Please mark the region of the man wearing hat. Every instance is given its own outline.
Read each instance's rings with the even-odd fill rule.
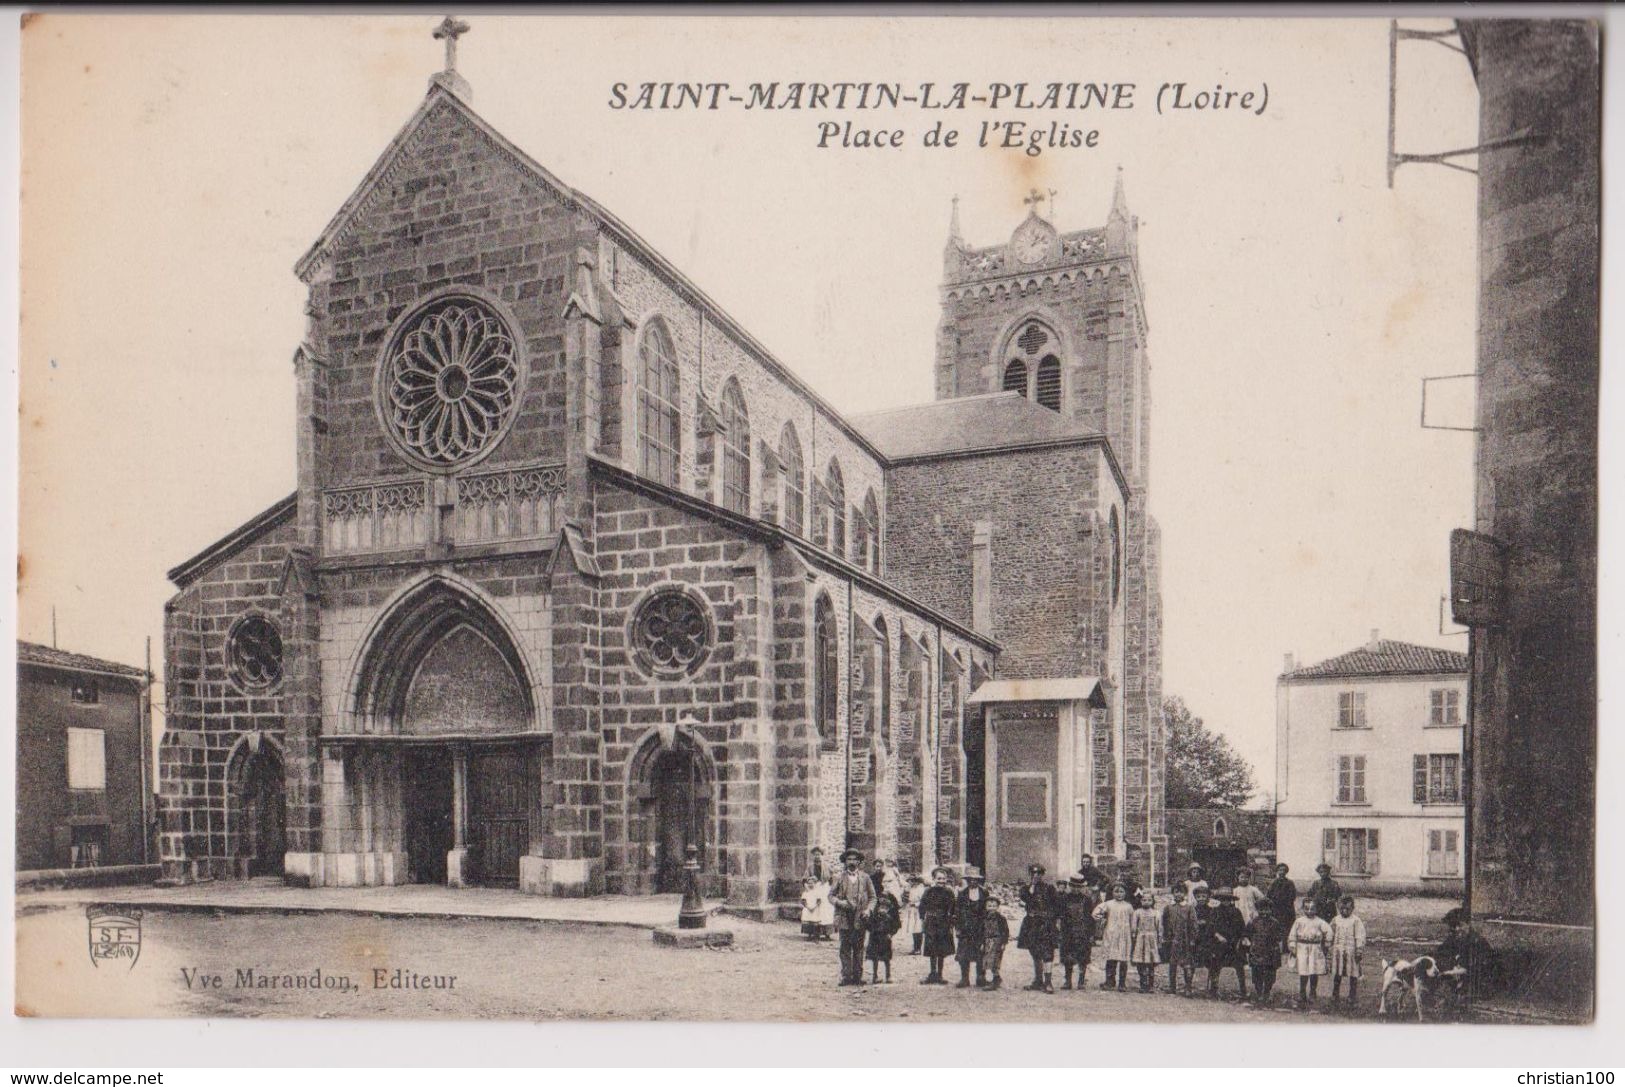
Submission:
[[[841,986],[863,985],[863,953],[866,918],[876,903],[876,894],[870,877],[861,870],[863,855],[859,850],[849,848],[840,855],[845,869],[837,874],[831,884],[829,900],[834,909],[835,928],[840,936]]]
[[[1086,885],[1093,893],[1094,897],[1098,898],[1109,894],[1111,881],[1104,871],[1095,865],[1093,855],[1085,852],[1081,858],[1079,869],[1077,876],[1083,879]]]
[[[1061,989],[1073,990],[1073,969],[1077,969],[1077,990],[1083,990],[1085,982],[1085,975],[1090,961],[1095,929],[1093,914],[1096,903],[1085,872],[1080,871],[1068,881],[1068,888],[1060,897],[1059,934],[1059,948],[1064,977]]]
[[[958,893],[955,905],[954,926],[958,940],[956,958],[962,974],[956,988],[970,988],[970,967],[975,966],[977,987],[984,984],[984,975],[982,946],[985,933],[985,916],[987,908],[987,895],[980,870],[974,866],[967,866],[963,873],[965,887]]]
[[[1235,967],[1239,994],[1244,1000],[1247,996],[1246,971],[1247,960],[1243,943],[1245,924],[1231,888],[1224,887],[1215,892],[1206,910],[1199,910],[1199,938],[1205,952],[1204,957],[1208,980],[1209,996],[1217,996],[1220,976],[1225,967]]]
[[[1042,863],[1029,866],[1029,881],[1021,888],[1020,895],[1026,914],[1018,933],[1017,946],[1028,951],[1032,958],[1035,980],[1025,988],[1032,991],[1054,992],[1050,965],[1055,955],[1058,933],[1059,899],[1054,887],[1044,878],[1046,870]]]
[[[1313,900],[1315,915],[1329,924],[1332,918],[1336,916],[1338,904],[1343,894],[1342,888],[1332,877],[1330,864],[1323,863],[1318,865],[1316,870],[1319,877],[1309,890],[1308,896]]]
[[[948,886],[949,869],[939,866],[932,872],[933,884],[925,889],[919,900],[919,908],[923,933],[923,951],[929,962],[929,972],[922,984],[947,984],[942,975],[945,958],[954,953],[953,925],[956,903],[955,896]]]

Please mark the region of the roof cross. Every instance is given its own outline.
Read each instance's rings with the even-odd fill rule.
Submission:
[[[433,30],[433,37],[437,40],[444,40],[446,53],[445,70],[453,73],[456,69],[457,39],[472,28],[467,23],[448,16]]]
[[[1037,210],[1037,205],[1043,202],[1045,198],[1039,189],[1033,188],[1028,196],[1024,198],[1023,203],[1033,208],[1035,214]]]

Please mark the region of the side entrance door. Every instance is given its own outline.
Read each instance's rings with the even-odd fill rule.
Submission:
[[[474,748],[469,754],[470,820],[469,844],[475,877],[480,883],[502,886],[517,886],[520,860],[530,849],[529,826],[535,788],[531,771],[533,762],[525,748],[509,747]]]

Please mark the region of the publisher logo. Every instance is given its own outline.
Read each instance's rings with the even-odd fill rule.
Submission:
[[[141,945],[141,909],[104,904],[94,904],[87,907],[88,941],[90,956],[93,966],[99,968],[103,965],[124,965],[131,970],[139,957]]]

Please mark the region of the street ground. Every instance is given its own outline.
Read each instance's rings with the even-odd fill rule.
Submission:
[[[1005,987],[997,993],[922,985],[926,961],[899,948],[891,985],[838,988],[836,944],[807,942],[793,922],[761,923],[719,916],[712,921],[736,934],[731,950],[675,949],[654,945],[647,927],[632,921],[607,925],[568,920],[516,919],[501,893],[451,891],[477,916],[424,916],[427,897],[368,898],[376,889],[353,890],[333,900],[392,907],[389,911],[292,913],[261,907],[211,910],[150,905],[151,889],[146,892],[140,956],[133,967],[90,963],[83,903],[98,892],[19,896],[17,1012],[22,1015],[324,1017],[799,1021],[804,1020],[1326,1022],[1327,1001],[1316,1012],[1292,1010],[1296,979],[1283,970],[1272,1008],[1260,1009],[1228,999],[1147,994],[1100,991],[1101,965],[1092,967],[1087,990],[1047,994],[1022,991],[1031,976],[1030,959],[1012,945],[1005,958]],[[1416,955],[1436,940],[1443,906],[1435,899],[1371,900],[1368,975],[1377,974],[1382,956]],[[621,900],[617,908],[646,917],[676,905],[671,901]],[[1356,1016],[1375,1014],[1375,977],[1367,977]],[[253,894],[240,885],[226,889],[226,898]],[[1234,993],[1234,973],[1225,975],[1222,992]]]

